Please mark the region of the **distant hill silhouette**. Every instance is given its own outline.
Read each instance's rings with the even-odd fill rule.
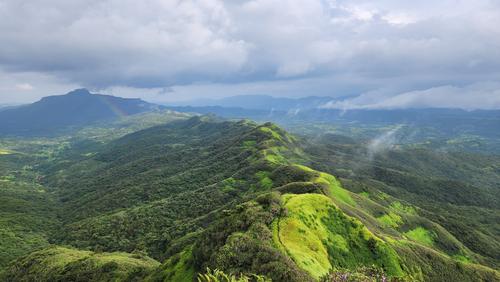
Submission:
[[[287,111],[302,110],[316,108],[333,100],[335,98],[329,97],[323,97],[313,96],[298,98],[275,97],[266,95],[242,95],[238,96],[232,96],[219,99],[201,99],[189,102],[177,103],[176,106],[210,107],[240,108],[245,109],[271,111]]]
[[[69,127],[77,127],[93,123],[100,120],[112,119],[119,117],[153,110],[158,108],[158,105],[151,104],[139,99],[130,99],[98,94],[92,94],[86,89],[78,89],[63,95],[44,97],[40,101],[27,105],[0,111],[0,134],[5,135],[50,135],[56,133]]]
[[[241,107],[207,106],[167,106],[168,109],[180,112],[207,114],[214,114],[225,118],[236,119],[246,118],[258,121],[272,121],[284,126],[301,123],[306,124],[326,123],[337,124],[351,124],[355,123],[368,125],[379,124],[404,124],[419,127],[433,128],[444,134],[468,133],[483,136],[498,138],[500,134],[500,110],[482,110],[468,111],[461,109],[440,108],[404,109],[358,109],[345,111],[337,109],[314,108],[281,110],[252,109]]]

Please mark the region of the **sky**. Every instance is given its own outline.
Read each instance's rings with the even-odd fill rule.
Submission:
[[[500,109],[500,0],[433,0],[407,1],[385,0],[378,1],[358,0],[233,0],[229,1],[207,0],[72,0],[0,0],[0,104],[25,103],[34,101],[43,96],[66,93],[73,89],[85,87],[95,92],[127,97],[140,97],[151,102],[167,102],[250,94],[261,94],[292,97],[311,96],[352,97],[324,104],[324,108],[374,108],[453,107],[469,109]]]

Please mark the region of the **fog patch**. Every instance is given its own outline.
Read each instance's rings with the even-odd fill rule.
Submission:
[[[293,117],[297,116],[300,112],[301,111],[300,108],[296,108],[288,110],[287,115],[291,117]]]
[[[370,141],[367,146],[367,153],[369,160],[373,160],[374,156],[380,153],[390,150],[394,149],[399,140],[398,133],[403,127],[403,125],[399,125],[394,128],[378,136]]]

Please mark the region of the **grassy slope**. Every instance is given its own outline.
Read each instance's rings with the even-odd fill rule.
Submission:
[[[9,150],[4,149],[0,149],[0,155],[8,155],[13,153]]]
[[[432,247],[434,244],[433,234],[428,230],[420,226],[416,228],[408,231],[404,233],[407,237],[414,241],[422,244],[428,246]]]
[[[328,217],[329,209],[331,203],[323,197],[313,194],[303,194],[301,195],[284,195],[283,200],[288,212],[288,216],[279,219],[275,224],[276,242],[299,266],[307,271],[312,275],[317,278],[327,274],[332,266],[328,258],[328,254],[327,247],[322,244],[324,240],[329,239],[330,235],[328,231],[321,221],[324,218]],[[345,245],[345,241],[340,237],[342,241],[337,244],[339,248]]]
[[[146,281],[167,281],[188,282],[192,282],[196,276],[196,272],[193,266],[192,260],[192,247],[190,246],[181,252],[171,257],[162,264],[162,267],[158,268],[150,275],[146,279]]]
[[[150,258],[140,255],[121,253],[96,253],[60,247],[53,247],[41,251],[35,252],[21,259],[10,265],[0,277],[5,281],[79,281],[83,279],[86,281],[136,281],[146,276],[158,266],[158,262]]]
[[[318,278],[326,275],[333,267],[354,269],[362,265],[368,266],[375,265],[383,268],[389,275],[398,276],[403,274],[399,264],[397,256],[394,250],[381,240],[377,238],[358,221],[345,215],[342,211],[338,209],[327,196],[316,194],[305,194],[295,195],[287,194],[283,196],[284,205],[287,210],[287,215],[279,219],[276,228],[278,242],[300,267],[308,271],[313,277]]]

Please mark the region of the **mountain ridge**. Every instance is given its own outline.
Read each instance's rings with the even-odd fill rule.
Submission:
[[[268,111],[272,110],[283,111],[287,111],[293,109],[307,109],[319,107],[319,106],[336,99],[331,97],[321,96],[310,96],[297,98],[283,97],[277,97],[269,95],[240,95],[236,96],[232,96],[218,99],[202,99],[191,101],[164,104],[167,105],[201,107],[213,107],[240,108],[250,110],[263,110]]]
[[[48,136],[62,132],[73,127],[80,127],[104,120],[115,119],[119,117],[160,109],[160,106],[149,103],[137,98],[129,99],[99,94],[92,94],[86,89],[77,89],[63,95],[47,96],[34,103],[0,111],[0,134],[7,135],[34,136]]]
[[[484,262],[484,257],[472,251],[440,224],[430,219],[429,212],[408,202],[374,189],[360,192],[352,183],[343,178],[311,168],[310,164],[320,161],[321,152],[304,151],[304,140],[290,134],[272,123],[257,124],[250,121],[226,121],[204,116],[198,116],[188,119],[177,120],[132,133],[108,142],[79,146],[75,144],[64,149],[48,162],[38,166],[41,182],[60,203],[61,229],[52,237],[53,243],[107,253],[102,257],[113,257],[113,252],[142,252],[161,262],[161,266],[143,275],[145,281],[190,281],[208,268],[221,270],[231,274],[254,274],[263,275],[276,281],[315,281],[326,276],[349,271],[364,275],[374,271],[392,279],[434,281],[443,276],[459,281],[494,280],[499,274],[492,269],[478,264]],[[41,252],[13,263],[5,271],[5,277],[17,277],[19,267],[28,272],[33,259],[53,255]],[[81,272],[83,265],[73,265],[72,271]]]

